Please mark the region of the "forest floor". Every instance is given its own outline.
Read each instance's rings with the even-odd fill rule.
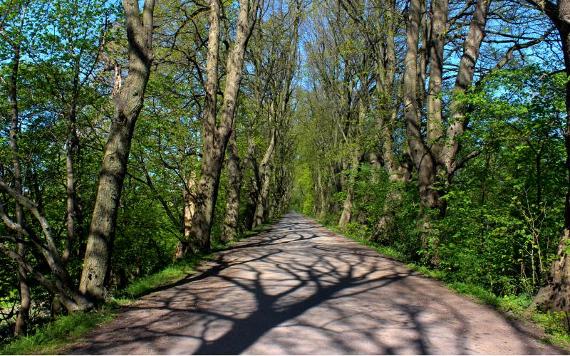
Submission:
[[[450,290],[441,283],[411,271],[399,262],[381,256],[372,250],[337,234],[298,214],[289,214],[264,232],[236,244],[199,268],[200,273],[145,296],[127,307],[111,322],[87,334],[82,341],[65,349],[67,353],[92,354],[141,354],[156,353],[179,354],[225,354],[229,353],[280,354],[412,353],[417,354],[440,353],[528,354],[567,353],[563,350],[541,343],[541,331],[529,325],[507,318],[492,308],[479,304]]]

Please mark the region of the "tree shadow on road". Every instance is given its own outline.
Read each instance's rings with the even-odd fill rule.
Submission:
[[[447,352],[460,354],[472,352],[466,336],[471,330],[470,320],[457,306],[439,297],[436,290],[422,290],[422,280],[400,264],[382,259],[371,250],[337,237],[331,239],[330,234],[317,225],[294,214],[289,214],[272,228],[218,255],[213,264],[201,274],[169,288],[147,296],[124,312],[116,321],[89,335],[89,342],[74,348],[71,353],[176,353],[217,354],[260,353],[383,353],[387,354],[408,353],[422,354]],[[432,341],[445,332],[444,348],[435,349]],[[423,315],[427,305],[438,310],[437,315]],[[529,344],[523,353],[541,353]],[[516,334],[522,340],[526,335]]]

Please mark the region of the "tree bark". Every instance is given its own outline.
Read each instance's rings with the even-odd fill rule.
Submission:
[[[219,30],[219,19],[221,15],[221,4],[216,0],[210,0],[210,28],[208,50],[207,69],[208,73],[207,92],[211,102],[206,110],[203,132],[204,139],[200,181],[197,188],[196,199],[196,211],[193,220],[189,244],[193,245],[198,251],[209,252],[211,247],[210,236],[224,154],[233,127],[234,117],[244,61],[245,50],[253,28],[257,11],[258,0],[240,0],[236,39],[226,63],[226,81],[224,91],[224,99],[221,109],[220,125],[216,125],[216,109],[213,105],[215,92],[211,91],[213,86],[217,87],[217,77]]]
[[[270,188],[271,168],[270,163],[275,149],[276,141],[276,130],[274,127],[271,132],[271,137],[269,145],[259,166],[260,188],[257,198],[254,222],[253,228],[260,225],[267,219],[268,200]]]
[[[431,3],[432,11],[432,17],[429,48],[429,58],[430,74],[429,87],[427,95],[427,140],[433,154],[437,156],[441,150],[442,142],[444,131],[442,109],[442,91],[444,50],[447,28],[448,6],[448,0],[435,0]]]
[[[222,237],[223,242],[228,242],[234,240],[237,235],[238,227],[239,207],[241,187],[242,175],[240,159],[235,134],[235,130],[230,137],[228,151],[228,160],[227,167],[229,179],[226,208],[223,230]]]
[[[183,221],[182,232],[183,238],[177,245],[174,258],[176,260],[183,258],[187,254],[189,246],[187,242],[189,241],[192,227],[192,223],[193,217],[196,211],[196,205],[195,201],[196,197],[196,185],[197,179],[195,171],[192,171],[185,180],[185,185],[183,193]]]
[[[338,226],[342,228],[346,227],[352,218],[352,212],[354,196],[355,192],[354,192],[359,163],[360,154],[356,150],[353,154],[352,160],[350,168],[349,177],[346,186],[346,194],[347,194],[343,203],[343,209],[340,217],[338,222]]]
[[[462,97],[472,84],[473,80],[476,63],[478,59],[482,42],[485,36],[485,29],[490,2],[490,0],[477,0],[476,7],[470,25],[469,32],[464,43],[464,51],[460,61],[459,67],[453,92],[454,97],[451,104],[451,115],[450,124],[447,131],[447,142],[443,150],[441,160],[445,166],[447,176],[449,181],[458,167],[456,160],[460,147],[460,139],[467,125],[465,107]]]
[[[196,181],[197,179],[196,174],[193,170],[189,176],[186,183],[187,186],[184,190],[184,213],[183,222],[184,226],[183,235],[185,239],[189,238],[191,231],[192,224],[192,220],[196,210],[195,203],[195,199]]]
[[[92,216],[81,278],[80,289],[81,293],[97,301],[103,300],[105,296],[105,288],[110,268],[110,261],[118,211],[124,179],[126,173],[132,137],[138,116],[143,106],[144,94],[150,73],[152,55],[153,14],[156,0],[145,0],[142,18],[139,13],[139,3],[134,0],[123,0],[123,7],[125,12],[129,59],[128,74],[123,83],[115,83],[118,90],[114,95],[115,114],[112,121],[108,139],[104,149],[104,155],[99,176],[97,194]]]
[[[423,207],[433,208],[437,207],[440,201],[438,192],[434,188],[436,163],[433,156],[424,142],[421,132],[421,124],[418,93],[419,93],[418,82],[419,73],[418,66],[418,53],[419,35],[421,16],[421,10],[423,6],[422,0],[410,0],[408,20],[406,33],[407,49],[405,59],[404,84],[404,109],[406,125],[407,138],[411,157],[418,174],[418,183],[421,203]]]

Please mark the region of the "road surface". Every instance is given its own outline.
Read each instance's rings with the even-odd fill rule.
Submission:
[[[241,242],[201,267],[201,273],[191,276],[173,286],[145,296],[124,311],[113,321],[95,330],[67,351],[71,353],[92,354],[240,354],[395,354],[409,353],[416,354],[463,354],[468,353],[505,354],[564,353],[537,340],[538,331],[509,320],[492,309],[455,294],[440,283],[413,273],[402,264],[380,256],[374,251],[336,234],[299,214],[289,214],[267,231]]]

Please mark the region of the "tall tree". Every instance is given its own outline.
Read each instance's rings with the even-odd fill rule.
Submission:
[[[195,198],[196,210],[192,220],[192,225],[189,240],[184,248],[184,253],[188,253],[190,245],[200,251],[210,251],[210,237],[223,160],[228,141],[234,126],[234,118],[239,90],[246,47],[256,21],[260,0],[240,0],[235,40],[227,58],[225,85],[223,93],[223,101],[219,121],[218,116],[217,97],[219,84],[218,71],[219,53],[220,21],[223,9],[220,0],[210,0],[210,24],[208,40],[206,95],[205,111],[203,119],[203,140],[202,155],[199,181],[197,185]]]
[[[234,130],[231,135],[228,145],[227,169],[229,178],[225,216],[223,225],[222,240],[226,242],[231,241],[237,236],[239,212],[240,195],[243,175],[242,170],[243,166],[239,156],[239,153]]]
[[[13,49],[13,56],[11,66],[11,71],[8,84],[8,95],[10,106],[10,114],[11,120],[9,136],[12,153],[13,186],[16,193],[22,195],[22,171],[20,161],[18,143],[18,137],[21,127],[18,102],[18,91],[19,71],[21,51],[20,39],[15,39],[15,41],[9,41]],[[23,335],[26,331],[31,303],[30,289],[28,283],[27,271],[21,262],[18,267],[19,290],[20,296],[20,308],[18,312],[14,333],[16,336]],[[15,222],[20,226],[24,226],[24,213],[20,203],[16,201],[15,208]],[[26,253],[26,248],[22,240],[24,236],[21,232],[17,234],[20,241],[17,244],[17,254],[24,260]],[[24,11],[20,6],[19,12]]]
[[[96,300],[102,300],[105,296],[105,284],[108,278],[111,254],[116,226],[117,216],[124,179],[126,173],[132,138],[136,122],[143,105],[145,90],[150,74],[153,57],[152,45],[153,29],[153,14],[155,6],[155,0],[145,0],[142,17],[139,8],[139,2],[132,0],[123,0],[123,5],[128,43],[128,73],[123,83],[118,76],[116,86],[117,90],[113,94],[113,100],[115,107],[115,112],[111,125],[107,142],[104,149],[104,155],[99,176],[97,192],[86,249],[80,285],[80,291],[87,296]]]

